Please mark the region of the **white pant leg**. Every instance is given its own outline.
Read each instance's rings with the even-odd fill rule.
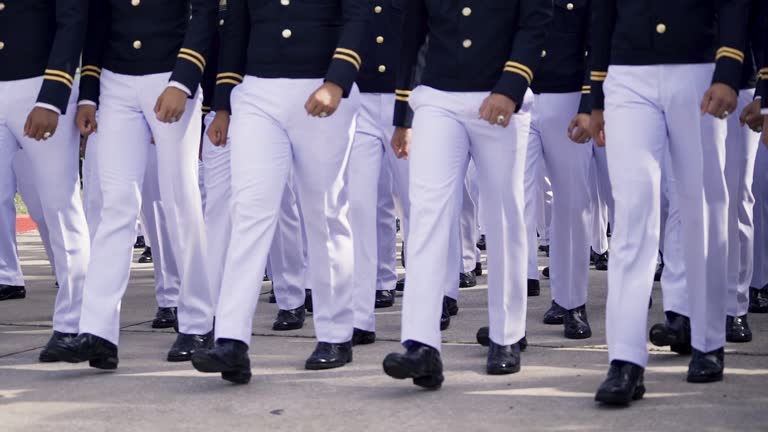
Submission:
[[[397,158],[391,146],[391,135],[395,129],[390,127],[389,132],[388,142],[384,142],[385,155],[392,178],[394,195],[396,206],[401,211],[400,218],[401,233],[404,244],[402,253],[404,257],[407,246],[404,241],[408,238],[410,223],[409,174],[409,168],[410,164],[409,160]],[[389,98],[382,101],[383,111],[394,113],[394,98]]]
[[[202,151],[204,184],[206,199],[204,214],[208,244],[208,275],[214,293],[214,302],[218,304],[218,293],[222,283],[222,279],[232,227],[230,207],[232,192],[230,161],[231,141],[221,148],[213,145],[208,137],[204,134]],[[210,125],[215,116],[215,112],[208,113],[204,120],[206,128]]]
[[[482,213],[482,204],[480,200],[479,187],[477,179],[477,170],[474,161],[470,161],[467,174],[467,186],[472,200],[475,204],[475,220],[477,224],[477,231],[478,239],[481,234],[485,234],[484,228],[481,226],[480,219],[485,216]],[[478,260],[482,253],[478,250],[477,252]]]
[[[103,204],[103,200],[97,166],[99,133],[95,132],[87,138],[85,156],[83,163],[83,186],[82,193],[83,205],[89,230],[89,236],[92,242],[101,218],[101,209]],[[100,116],[97,115],[97,123]]]
[[[752,131],[747,127],[740,124],[737,114],[728,117],[727,126],[725,176],[729,196],[728,215],[728,298],[727,313],[732,316],[747,315],[749,303],[749,287],[752,277],[754,247],[753,208],[755,201],[752,190],[756,154],[761,134]],[[754,89],[739,92],[739,105],[736,112],[740,113],[754,98]]]
[[[608,177],[606,162],[605,148],[591,144],[593,147],[593,161],[591,169],[591,178],[590,183],[592,190],[592,210],[593,214],[592,227],[592,236],[591,247],[597,254],[602,254],[608,251],[609,246],[608,242],[607,231],[609,220],[609,202],[612,202],[612,196],[605,196],[611,194],[610,188],[606,193],[600,185],[609,181],[602,181],[602,177]]]
[[[611,264],[608,271],[608,293],[606,319],[606,329],[610,360],[628,361],[643,367],[647,364],[647,306],[652,286],[659,240],[659,213],[661,164],[665,153],[666,124],[660,102],[648,96],[656,94],[659,85],[657,67],[619,67],[611,66],[605,85],[606,105],[606,153],[615,206],[617,225],[613,228]]]
[[[303,224],[293,181],[290,175],[280,205],[280,211],[276,230],[269,254],[269,261],[274,292],[279,308],[285,310],[292,310],[303,306],[305,302],[305,293],[307,264],[305,256],[305,243],[303,237]]]
[[[549,245],[551,236],[552,207],[554,198],[547,165],[545,163],[541,165],[541,170],[542,174],[540,178],[543,194],[540,202],[541,208],[537,231],[539,232],[539,244],[544,245]]]
[[[667,216],[660,218],[660,233],[663,238],[665,267],[662,276],[661,283],[664,311],[670,311],[688,317],[690,316],[689,299],[689,291],[687,287],[682,234],[682,224],[676,175],[672,168],[668,150],[664,156],[661,175],[661,189],[662,202],[667,201]]]
[[[72,334],[78,332],[84,279],[90,252],[87,227],[80,197],[79,164],[79,137],[74,124],[76,93],[71,96],[66,114],[60,117],[57,132],[46,141],[36,141],[24,136],[23,131],[27,116],[33,107],[42,82],[42,77],[3,83],[0,91],[12,112],[7,114],[7,126],[28,157],[30,168],[43,210],[43,217],[48,228],[56,275],[59,286],[53,318],[53,330]]]
[[[376,290],[393,290],[397,281],[397,234],[396,225],[397,215],[393,192],[393,181],[388,162],[384,158],[378,184],[377,223],[378,261]],[[391,140],[391,133],[384,133],[384,144],[387,139]],[[391,131],[393,128],[387,124],[387,128]]]
[[[756,156],[752,190],[755,201],[753,209],[754,227],[754,239],[764,239],[768,238],[768,147],[760,145]],[[768,241],[754,241],[753,268],[753,272],[750,286],[754,288],[761,288],[768,284]]]
[[[472,272],[477,264],[480,260],[480,255],[476,245],[479,238],[479,234],[477,228],[478,224],[476,219],[477,215],[477,207],[470,192],[470,182],[465,175],[465,181],[463,189],[463,200],[462,210],[460,216],[460,225],[462,257],[462,267],[460,267],[460,272]]]
[[[568,126],[578,109],[581,92],[558,94],[539,94],[534,104],[541,122],[548,126],[541,131],[541,141],[543,150],[544,162],[548,168],[554,198],[552,210],[550,249],[550,282],[554,300],[565,309],[573,309],[586,304],[588,283],[589,255],[591,212],[589,172],[592,159],[592,144],[579,145],[572,142],[567,135]]]
[[[45,222],[43,207],[30,167],[30,162],[27,155],[24,151],[18,151],[14,163],[14,171],[16,174],[16,180],[18,192],[25,204],[31,218],[37,226],[38,230],[45,252],[53,271],[52,273],[55,277],[55,262],[50,241],[50,235],[47,224]]]
[[[14,200],[17,189],[16,175],[14,171],[14,161],[20,153],[16,139],[7,125],[2,108],[0,108],[0,227],[2,234],[0,238],[0,285],[24,286],[24,279],[17,252],[16,233],[16,212]]]
[[[534,101],[531,113],[531,122],[526,153],[526,162],[524,178],[525,198],[525,207],[524,211],[526,224],[527,240],[527,279],[539,280],[537,231],[539,216],[542,211],[541,201],[543,197],[541,175],[543,161],[541,129],[536,105]]]
[[[205,186],[205,175],[204,164],[201,158],[198,162],[198,186],[201,198],[201,202],[203,211],[203,214],[205,214],[207,203],[207,194]]]

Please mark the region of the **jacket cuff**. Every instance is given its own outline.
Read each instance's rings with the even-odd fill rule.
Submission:
[[[716,65],[712,81],[714,83],[722,83],[728,85],[738,93],[741,86],[743,62],[744,62],[744,54],[742,51],[728,47],[722,47],[717,50],[715,63]]]
[[[581,93],[580,104],[579,103],[578,114],[591,114],[592,108],[592,100],[591,85],[583,85]]]
[[[206,61],[203,55],[193,50],[186,48],[181,48],[177,57],[177,61],[170,79],[171,82],[175,81],[181,84],[193,93],[188,97],[193,97],[199,85],[206,66]]]
[[[409,99],[411,92],[410,90],[395,90],[395,102],[393,124],[395,127],[408,128],[412,128],[413,112],[409,104]]]
[[[603,89],[603,84],[607,76],[607,71],[591,71],[590,75],[591,83],[591,91],[592,99],[591,97],[592,110],[604,110],[604,101],[605,97]]]
[[[525,94],[533,79],[533,73],[531,69],[520,63],[509,61],[506,63],[501,77],[492,91],[494,93],[502,94],[511,98],[516,104],[516,112],[518,112],[522,107]]]
[[[232,113],[230,99],[232,90],[244,80],[243,76],[239,74],[231,72],[218,73],[216,79],[216,84],[214,92],[213,111],[224,111]]]
[[[81,68],[79,95],[79,101],[91,101],[98,106],[100,91],[100,77],[102,70],[98,67],[90,65],[86,65]]]
[[[325,80],[339,85],[342,89],[344,98],[348,97],[361,66],[362,60],[359,54],[352,50],[343,48],[337,48],[335,52],[326,75]]]

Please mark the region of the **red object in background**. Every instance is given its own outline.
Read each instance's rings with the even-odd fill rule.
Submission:
[[[16,233],[22,233],[37,230],[37,227],[33,220],[29,216],[26,215],[22,216],[16,216]]]

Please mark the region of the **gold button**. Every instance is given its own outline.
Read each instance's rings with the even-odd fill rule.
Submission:
[[[4,10],[5,9],[5,5],[4,3],[0,3],[0,11]]]
[[[0,50],[4,49],[5,43],[1,41],[0,42]]]
[[[467,17],[471,15],[472,13],[472,9],[468,7],[464,7],[462,10],[462,12],[463,16]]]
[[[281,0],[281,5],[286,6],[290,5],[290,0]]]
[[[666,25],[662,23],[661,23],[656,26],[656,32],[660,34],[664,34],[666,31]]]
[[[131,3],[131,5],[135,7],[140,5],[140,0],[132,0]]]
[[[292,36],[292,32],[290,29],[286,29],[282,31],[282,37],[286,39],[290,38]]]
[[[142,48],[142,42],[139,40],[137,40],[133,42],[133,48],[138,50]]]
[[[568,3],[566,6],[567,9],[569,10],[573,10],[574,8],[574,4],[572,3]]]
[[[219,25],[222,26],[224,25],[225,21],[226,20],[222,19],[219,21]]]
[[[375,6],[374,11],[376,14],[380,14],[382,11],[383,10],[381,6]]]
[[[463,41],[463,47],[466,48],[470,48],[472,45],[472,41],[469,39],[467,39]]]
[[[546,57],[547,53],[547,51],[546,50],[542,50],[541,55],[541,57]]]
[[[376,39],[376,41],[378,44],[382,44],[384,42],[384,38],[382,36],[378,36]]]
[[[381,73],[382,73],[386,72],[386,68],[387,69],[385,65],[381,65],[378,67],[378,71]]]

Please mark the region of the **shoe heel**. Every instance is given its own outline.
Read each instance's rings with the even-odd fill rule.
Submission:
[[[681,355],[690,355],[692,352],[692,348],[690,344],[671,344],[670,347],[671,351]]]
[[[231,382],[235,384],[247,384],[251,381],[252,374],[250,370],[241,370],[237,371],[221,372],[222,379]]]
[[[422,377],[414,378],[413,383],[418,386],[424,388],[431,390],[435,390],[440,389],[444,380],[444,376],[441,374],[439,375],[431,375]]]
[[[89,363],[90,367],[105,370],[113,370],[117,369],[118,365],[118,359],[110,357],[111,358],[106,358],[96,359],[90,360]]]
[[[646,391],[646,389],[644,385],[640,385],[636,387],[632,397],[632,400],[638,400],[642,399]]]

